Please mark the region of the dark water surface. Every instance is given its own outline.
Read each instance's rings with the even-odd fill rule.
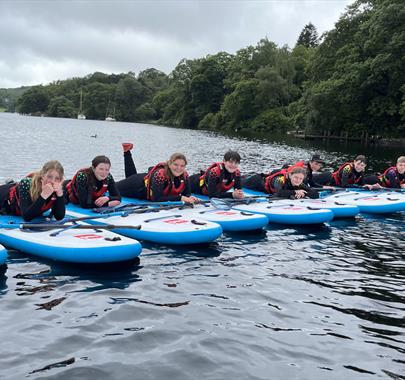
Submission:
[[[322,227],[304,228],[269,227],[261,233],[224,235],[215,243],[206,246],[176,248],[144,243],[140,263],[118,267],[101,268],[70,266],[37,259],[15,251],[10,252],[7,269],[0,271],[0,378],[11,379],[207,379],[405,379],[405,242],[404,237],[405,213],[383,217],[361,216],[353,220],[334,221]],[[0,113],[1,147],[0,182],[9,177],[17,179],[38,168],[48,159],[58,159],[64,164],[67,176],[89,164],[94,155],[105,154],[111,157],[115,179],[123,178],[121,141],[135,141],[134,157],[140,170],[167,158],[173,151],[182,151],[188,156],[190,173],[220,159],[226,149],[238,149],[244,159],[243,170],[265,171],[286,161],[309,157],[313,147],[301,142],[288,146],[283,143],[225,137],[206,132],[173,129],[149,125],[25,117]],[[341,162],[353,152],[335,145],[328,150],[317,148],[331,162]],[[372,157],[371,166],[379,170],[399,152],[385,150]]]

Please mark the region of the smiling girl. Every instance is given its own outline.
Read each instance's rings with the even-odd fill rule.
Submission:
[[[187,160],[185,156],[181,153],[175,153],[165,162],[160,162],[153,167],[146,173],[138,173],[134,164],[130,150],[133,148],[133,144],[123,144],[125,165],[125,172],[126,178],[116,183],[118,189],[123,196],[154,201],[180,201],[191,203],[197,202],[198,198],[191,196],[190,182],[188,174],[186,170]]]
[[[107,206],[113,207],[119,205],[121,201],[121,197],[114,180],[110,172],[111,163],[108,157],[102,155],[100,156],[96,156],[92,161],[91,167],[82,169],[79,170],[70,181],[66,181],[64,185],[65,185],[68,198],[71,203],[78,204],[83,208],[91,208]]]
[[[54,217],[58,220],[64,219],[65,213],[65,202],[63,194],[62,183],[64,174],[64,170],[61,164],[57,161],[50,161],[44,164],[40,171],[30,174],[18,183],[13,183],[0,186],[0,203],[1,211],[10,215],[17,215],[22,216],[24,220],[30,221],[36,217],[41,216],[44,212],[51,210]]]

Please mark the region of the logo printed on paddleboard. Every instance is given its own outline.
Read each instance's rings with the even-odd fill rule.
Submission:
[[[81,234],[79,235],[74,235],[74,237],[79,238],[85,240],[95,239],[102,238],[102,236],[95,234]]]
[[[169,220],[164,220],[165,223],[174,224],[178,224],[187,223],[187,220],[177,219],[167,219]]]

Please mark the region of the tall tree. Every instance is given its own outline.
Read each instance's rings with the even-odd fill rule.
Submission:
[[[309,48],[313,48],[317,47],[319,43],[319,39],[317,30],[315,26],[310,22],[309,23],[305,25],[299,36],[297,41],[296,46],[301,45]]]
[[[19,112],[24,114],[37,113],[35,112],[41,113],[45,113],[48,107],[50,99],[48,90],[41,85],[39,86],[32,87],[24,93],[18,101],[18,108]]]
[[[306,127],[317,130],[329,129],[334,132],[345,131],[356,133],[366,131],[371,134],[398,136],[405,130],[404,122],[401,117],[402,87],[405,83],[404,69],[405,65],[405,3],[401,0],[357,0],[338,21],[335,28],[327,33],[323,42],[316,51],[309,70],[310,81],[304,96],[307,115],[312,115],[306,122]]]

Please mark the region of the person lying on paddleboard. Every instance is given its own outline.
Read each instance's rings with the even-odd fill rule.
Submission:
[[[108,157],[101,155],[95,157],[92,161],[91,167],[80,169],[71,180],[65,181],[64,185],[68,201],[74,204],[78,204],[83,208],[92,208],[108,206],[113,207],[119,205],[121,201],[121,196],[112,175],[110,174],[111,163]]]
[[[385,170],[383,174],[379,178],[380,183],[383,187],[390,188],[400,188],[405,189],[405,156],[400,156],[397,160],[396,166],[392,166]]]
[[[367,165],[367,158],[363,155],[359,155],[351,162],[347,162],[340,166],[336,171],[332,173],[332,176],[330,186],[336,186],[345,188],[352,187],[356,187],[361,186],[370,189],[382,188],[378,182],[378,177],[374,175],[365,176],[365,169]]]
[[[65,213],[65,202],[62,185],[64,170],[61,164],[57,161],[50,161],[44,164],[40,171],[30,174],[18,183],[10,183],[0,186],[0,202],[1,212],[10,215],[15,215],[22,216],[25,221],[30,221],[36,217],[40,216],[46,211],[51,210],[52,215],[58,220],[64,219]]]
[[[146,173],[138,173],[132,158],[131,150],[134,144],[128,143],[123,143],[125,172],[126,178],[117,183],[118,190],[123,196],[160,202],[167,201],[181,201],[189,203],[197,203],[199,199],[191,195],[190,180],[187,171],[185,170],[187,163],[186,157],[180,153],[174,153],[167,162],[162,162],[157,164]]]
[[[207,170],[197,174],[190,176],[191,189],[192,193],[207,195],[210,197],[223,198],[230,198],[239,199],[245,197],[241,188],[241,177],[239,167],[241,158],[238,152],[234,151],[228,151],[225,154],[222,162],[216,162],[209,166]],[[227,192],[233,188],[234,192]]]
[[[331,186],[326,186],[331,180],[331,172],[320,172],[325,163],[325,162],[318,153],[314,153],[309,161],[301,160],[292,165],[283,165],[282,169],[291,169],[296,166],[306,169],[306,177],[303,182],[308,186],[317,188],[322,187],[326,189],[331,189]],[[281,170],[280,168],[276,170]]]
[[[319,196],[318,192],[305,185],[304,180],[306,177],[306,171],[303,167],[295,166],[290,169],[282,169],[274,171],[266,175],[264,174],[254,174],[246,177],[242,177],[242,183],[243,187],[257,191],[265,192],[269,194],[273,194],[277,197],[299,199],[307,197],[312,198],[318,198]]]

